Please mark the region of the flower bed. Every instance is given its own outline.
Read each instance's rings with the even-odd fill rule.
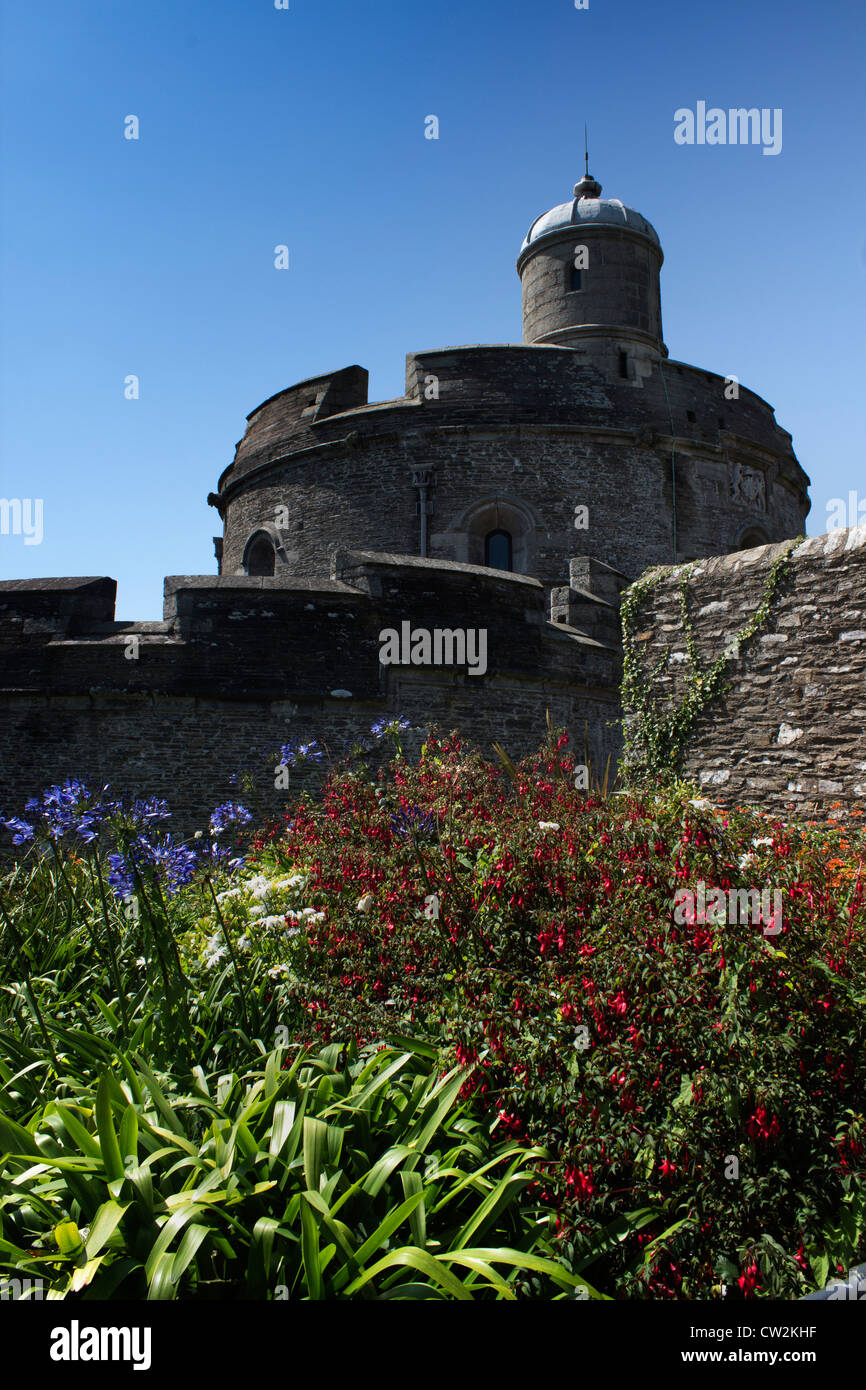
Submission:
[[[431,732],[415,766],[401,755],[402,721],[380,721],[371,733],[395,744],[391,765],[372,772],[363,740],[316,797],[302,796],[282,821],[249,835],[249,811],[233,802],[216,808],[204,845],[176,845],[161,828],[168,809],[152,801],[125,810],[67,783],[6,822],[22,848],[43,846],[6,876],[1,895],[8,986],[18,982],[21,999],[7,1010],[11,1038],[6,1079],[32,1063],[34,1076],[16,1084],[10,1119],[32,1127],[44,1101],[34,1075],[50,1072],[61,1093],[70,1028],[138,1050],[181,1082],[222,1065],[247,1071],[251,1054],[295,1046],[411,1047],[426,1048],[442,1076],[461,1066],[460,1098],[491,1141],[533,1151],[534,1178],[521,1200],[526,1232],[547,1212],[552,1244],[563,1271],[591,1270],[594,1288],[613,1298],[750,1297],[797,1297],[863,1258],[865,1245],[864,1154],[866,919],[862,873],[866,838],[857,823],[789,824],[749,810],[720,811],[683,784],[605,794],[584,787],[564,736],[551,736],[539,755],[515,768],[503,754],[495,764]],[[525,1269],[502,1296],[548,1296]],[[289,750],[309,760],[315,744]]]

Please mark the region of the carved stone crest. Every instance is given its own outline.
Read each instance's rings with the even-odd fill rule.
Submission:
[[[766,511],[767,504],[765,475],[761,470],[734,463],[732,467],[731,480],[731,497],[733,501],[738,502],[755,510]]]

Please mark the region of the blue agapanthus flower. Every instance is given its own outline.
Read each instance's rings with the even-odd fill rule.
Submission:
[[[220,834],[231,824],[243,825],[249,823],[252,819],[252,814],[248,809],[237,803],[227,802],[215,808],[210,818],[211,829],[216,834]]]
[[[40,798],[32,797],[27,800],[25,809],[33,818],[33,824],[23,821],[19,824],[35,833],[36,829],[44,830],[55,841],[72,834],[85,843],[89,843],[97,838],[100,827],[114,808],[111,803],[104,805],[92,795],[85,784],[72,778],[63,783],[50,786]],[[23,837],[17,844],[34,837],[19,829]]]
[[[413,836],[422,837],[435,837],[437,830],[436,820],[432,813],[426,813],[416,806],[405,809],[401,808],[391,818],[391,827],[395,834],[405,837]]]
[[[161,839],[150,840],[144,835],[140,835],[122,852],[108,855],[109,868],[108,881],[116,897],[123,900],[134,893],[135,873],[141,875],[152,869],[158,876],[164,893],[170,897],[192,878],[197,865],[197,854],[185,845],[173,842],[170,834]]]
[[[145,800],[136,800],[132,805],[130,812],[137,824],[146,825],[171,818],[172,813],[166,801],[158,798],[152,798]]]
[[[371,726],[371,734],[380,739],[389,734],[395,734],[408,731],[411,726],[409,719],[401,717],[391,717],[383,716]]]
[[[34,839],[34,826],[18,817],[12,817],[4,819],[0,818],[0,824],[13,833],[12,843],[17,846]]]
[[[108,854],[109,871],[108,876],[108,881],[111,888],[117,898],[123,900],[132,897],[134,890],[134,876],[132,867],[124,855],[117,853]]]
[[[222,846],[213,838],[200,852],[200,862],[212,871],[221,870],[230,873],[234,873],[244,865],[245,861],[243,857],[236,855],[235,851],[228,846]]]
[[[280,754],[280,765],[294,767],[303,762],[318,762],[322,760],[324,753],[317,741],[303,742],[295,740],[281,747]]]

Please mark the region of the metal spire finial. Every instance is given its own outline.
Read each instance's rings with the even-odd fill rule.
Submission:
[[[602,192],[601,185],[589,174],[588,151],[588,130],[586,122],[584,128],[585,142],[585,174],[578,184],[574,188],[574,196],[579,199],[586,198],[597,199]]]

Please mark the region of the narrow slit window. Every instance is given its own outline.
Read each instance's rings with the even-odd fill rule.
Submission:
[[[582,287],[582,270],[577,268],[572,268],[570,280],[571,280],[570,286],[571,292],[581,291]]]
[[[628,378],[628,354],[624,351],[620,351],[619,356],[619,374],[621,378]]]

